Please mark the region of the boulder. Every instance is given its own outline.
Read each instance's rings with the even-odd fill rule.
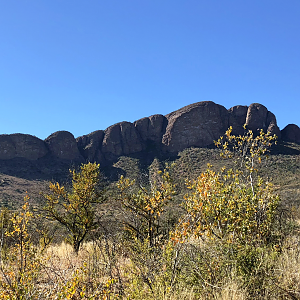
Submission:
[[[297,125],[293,124],[288,124],[281,132],[282,140],[287,142],[291,142],[300,144],[300,129]]]
[[[52,155],[57,158],[67,160],[82,160],[82,156],[80,154],[74,135],[67,131],[57,131],[45,139],[45,143],[46,143],[49,150]]]
[[[140,137],[138,132],[136,128],[132,123],[123,121],[123,122],[115,124],[109,127],[105,130],[102,145],[102,152],[105,156],[106,159],[110,160],[114,159],[119,156],[131,154],[139,152],[143,150],[143,145]]]
[[[100,163],[103,159],[103,155],[100,149],[101,147],[104,136],[104,131],[102,130],[98,130],[86,135],[76,138],[77,145],[79,150],[81,154],[86,160],[90,162],[94,162],[95,161]]]
[[[0,159],[11,159],[16,157],[25,158],[31,160],[36,160],[44,156],[49,152],[44,142],[40,139],[32,135],[16,133],[17,134],[4,135],[0,135]]]
[[[224,134],[229,125],[229,115],[227,110],[222,106],[210,101],[204,101],[189,105],[167,115],[166,116],[168,123],[165,134],[163,135],[162,142],[164,145],[167,152],[175,153],[191,146],[201,147],[205,147],[210,145],[222,135]]]

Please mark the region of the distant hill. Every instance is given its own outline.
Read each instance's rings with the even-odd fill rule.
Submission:
[[[186,177],[197,174],[205,167],[207,162],[218,165],[223,163],[217,154],[217,150],[213,149],[213,141],[222,136],[228,127],[232,125],[234,134],[244,134],[243,124],[246,124],[248,129],[255,131],[262,129],[278,136],[279,144],[273,150],[268,169],[276,184],[280,185],[280,191],[284,197],[296,201],[300,201],[298,182],[300,178],[300,128],[294,124],[289,124],[282,131],[278,128],[275,115],[262,105],[255,103],[249,106],[234,106],[228,110],[224,107],[209,101],[204,101],[189,105],[167,115],[155,115],[138,120],[132,123],[128,122],[117,123],[104,130],[99,130],[75,139],[73,135],[66,131],[55,132],[45,139],[41,140],[34,136],[23,134],[0,135],[0,204],[11,207],[21,201],[26,190],[31,194],[32,198],[38,199],[40,190],[44,188],[48,180],[55,180],[63,182],[68,179],[68,169],[75,167],[82,162],[92,161],[99,162],[109,180],[116,180],[120,174],[140,173],[145,172],[155,157],[160,161],[171,160],[180,165],[181,176]]]

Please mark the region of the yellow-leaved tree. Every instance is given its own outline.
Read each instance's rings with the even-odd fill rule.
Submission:
[[[261,131],[256,135],[250,130],[242,136],[232,135],[232,128],[228,128],[224,136],[214,143],[222,149],[221,155],[234,161],[236,166],[228,171],[225,167],[218,171],[214,171],[211,165],[197,178],[186,183],[187,187],[190,191],[185,196],[183,203],[186,213],[181,219],[172,236],[173,241],[191,245],[197,240],[201,241],[194,255],[194,265],[193,270],[196,280],[201,281],[202,286],[212,286],[217,284],[228,271],[235,270],[249,288],[249,290],[259,287],[258,281],[263,279],[262,267],[265,255],[276,255],[280,249],[280,236],[277,225],[279,198],[275,193],[270,182],[260,177],[257,172],[264,155],[276,140],[276,136]]]
[[[87,235],[92,230],[98,226],[95,217],[95,208],[93,205],[97,203],[103,203],[104,199],[104,190],[99,187],[100,165],[95,163],[89,163],[81,165],[79,173],[74,170],[70,170],[72,177],[72,187],[70,191],[67,191],[66,188],[58,183],[50,183],[49,187],[50,193],[42,195],[46,198],[46,203],[44,210],[49,219],[55,220],[65,227],[70,232],[69,237],[70,241],[73,246],[75,253],[78,253],[80,246]]]
[[[0,299],[5,299],[9,300],[14,299],[28,299],[28,295],[38,298],[41,294],[41,290],[37,284],[41,271],[41,259],[39,256],[38,250],[33,244],[31,238],[30,226],[34,217],[29,208],[29,197],[27,194],[24,198],[24,203],[20,211],[11,214],[10,223],[5,229],[2,225],[2,230],[0,254]],[[7,243],[7,250],[1,247]],[[2,214],[1,217],[5,217]]]
[[[148,186],[137,186],[135,181],[121,176],[120,180],[118,181],[117,186],[120,192],[118,197],[126,214],[132,214],[136,216],[135,220],[129,222],[124,220],[125,229],[132,237],[136,237],[137,239],[142,241],[147,240],[150,247],[158,246],[159,240],[163,237],[163,233],[160,231],[161,227],[161,216],[165,211],[165,209],[175,192],[175,187],[171,179],[169,169],[167,168],[162,171],[158,171],[156,175],[156,179],[148,184]]]

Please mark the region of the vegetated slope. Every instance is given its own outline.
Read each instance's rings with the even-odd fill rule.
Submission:
[[[300,145],[291,143],[280,143],[273,147],[267,159],[262,162],[259,171],[260,176],[267,178],[273,183],[275,188],[282,200],[288,203],[296,205],[300,205]],[[179,152],[177,157],[164,160],[159,160],[161,167],[164,162],[174,162],[176,165],[173,172],[174,179],[183,193],[185,189],[185,179],[194,179],[207,169],[207,164],[211,164],[214,170],[218,171],[224,166],[228,168],[234,168],[232,160],[221,158],[219,149],[213,148],[198,148],[192,147]],[[123,156],[113,166],[121,172],[131,178],[138,179],[146,176],[149,165],[146,164],[140,159]]]
[[[280,196],[282,200],[288,203],[296,205],[300,205],[300,145],[289,143],[281,143],[273,148],[271,153],[266,160],[262,162],[259,171],[259,175],[270,180],[274,185],[275,189]],[[215,149],[197,148],[188,148],[178,154],[179,158],[175,160],[177,165],[176,170],[178,176],[191,179],[201,174],[207,167],[208,163],[212,164],[215,170],[220,170],[223,165],[229,168],[235,167],[234,166],[231,161],[220,157],[219,150]]]
[[[19,162],[10,162],[10,164],[0,166],[0,206],[6,206],[10,208],[18,208],[22,202],[27,191],[33,203],[39,203],[41,198],[39,193],[47,188],[49,181],[58,181],[65,184],[70,179],[69,174],[69,168],[74,168],[76,165],[61,164],[53,163],[53,165],[38,165],[28,161],[27,164]],[[272,151],[267,160],[262,163],[260,170],[261,175],[270,179],[283,200],[296,205],[300,205],[300,145],[286,142],[275,146]],[[207,167],[208,163],[212,165],[215,170],[219,170],[224,166],[230,168],[234,167],[231,161],[221,158],[219,149],[211,148],[198,148],[192,147],[179,152],[176,157],[161,157],[154,162],[162,167],[165,162],[173,162],[177,165],[174,169],[174,179],[184,194],[185,188],[185,179],[193,179],[200,175]],[[121,174],[137,180],[146,181],[149,170],[149,166],[153,163],[153,159],[129,156],[121,156],[116,162],[109,165],[102,169],[110,183],[118,179]],[[10,168],[11,172],[7,172]]]
[[[27,192],[30,197],[30,202],[39,202],[41,197],[40,192],[46,190],[50,181],[66,182],[69,178],[69,168],[74,168],[75,164],[68,161],[56,160],[42,160],[36,161],[18,158],[8,160],[0,160],[0,207],[5,206],[11,209],[18,208],[23,203],[23,199]]]

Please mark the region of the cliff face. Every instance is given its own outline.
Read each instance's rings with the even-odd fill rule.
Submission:
[[[155,115],[138,120],[133,123],[127,122],[121,122],[113,125],[104,130],[99,130],[75,139],[71,133],[64,131],[55,132],[43,141],[33,136],[22,134],[0,135],[0,160],[6,160],[17,158],[23,158],[34,161],[45,157],[56,159],[74,161],[96,161],[101,163],[114,160],[121,155],[133,155],[137,153],[147,153],[147,151],[157,151],[167,154],[174,154],[190,146],[205,147],[210,145],[223,134],[229,126],[233,126],[233,133],[242,135],[244,123],[253,131],[261,129],[277,135],[279,139],[290,142],[300,143],[300,128],[296,125],[290,124],[281,131],[277,126],[276,117],[265,106],[255,103],[248,106],[235,106],[229,109],[210,101],[205,101],[192,104],[166,115]]]

